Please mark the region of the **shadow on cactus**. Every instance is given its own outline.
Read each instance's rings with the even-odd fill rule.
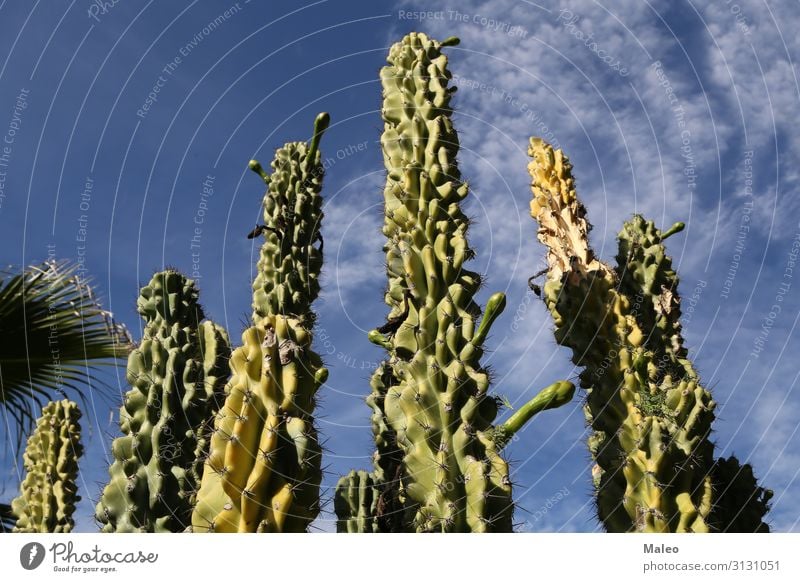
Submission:
[[[500,451],[518,429],[538,411],[568,402],[574,387],[564,381],[498,428],[491,425],[498,413],[498,400],[489,394],[489,376],[480,361],[491,326],[506,306],[505,295],[499,292],[489,298],[484,316],[474,297],[482,283],[481,275],[464,267],[474,254],[467,241],[468,220],[460,205],[470,192],[456,162],[459,146],[450,104],[455,87],[447,87],[451,77],[442,48],[457,45],[457,37],[438,42],[421,33],[411,33],[390,48],[387,65],[381,71],[384,130],[381,141],[387,177],[384,193],[384,233],[388,283],[385,300],[390,309],[386,324],[370,332],[369,339],[386,350],[388,358],[373,375],[369,400],[376,447],[373,473],[352,472],[340,480],[335,497],[339,531],[498,532],[512,531],[513,502],[508,466]]]
[[[638,215],[626,222],[618,237],[617,267],[613,268],[600,261],[589,246],[586,210],[577,198],[571,164],[564,154],[534,137],[530,142],[532,190],[531,215],[538,223],[538,238],[547,248],[548,271],[542,297],[553,318],[557,343],[572,348],[574,364],[581,366],[580,383],[586,391],[585,416],[592,430],[588,445],[595,463],[593,471],[598,517],[609,532],[708,532],[712,531],[765,532],[770,530],[764,519],[772,493],[759,486],[749,465],[741,466],[735,458],[716,460],[710,434],[716,405],[687,356],[681,331],[678,280],[663,241],[684,228],[681,222],[663,232]]]

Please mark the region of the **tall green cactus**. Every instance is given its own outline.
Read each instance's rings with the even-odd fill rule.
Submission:
[[[584,412],[593,432],[588,443],[596,464],[593,471],[598,515],[608,532],[769,531],[763,520],[771,493],[758,486],[749,467],[738,471],[735,481],[730,469],[738,460],[715,461],[710,435],[715,404],[686,354],[681,333],[677,278],[662,241],[684,227],[680,222],[664,233],[637,215],[627,222],[619,235],[618,267],[613,269],[597,259],[588,243],[589,225],[584,207],[577,198],[570,163],[564,154],[537,138],[530,139],[532,189],[531,214],[539,224],[538,239],[547,246],[548,269],[543,298],[554,319],[556,341],[573,349],[573,361],[584,368],[579,378],[587,396]],[[734,500],[747,501],[747,510],[740,512],[733,507]]]
[[[120,425],[124,436],[115,439],[112,446],[114,461],[109,469],[110,479],[97,505],[96,516],[104,532],[180,532],[188,527],[208,445],[208,426],[221,405],[223,388],[228,375],[229,343],[226,331],[212,322],[206,321],[198,301],[198,291],[193,281],[173,269],[156,273],[140,293],[136,308],[146,322],[142,341],[128,358],[127,379],[132,388],[126,393],[120,413]]]
[[[232,378],[226,387],[226,403],[216,418],[208,459],[192,520],[194,532],[304,532],[320,510],[321,451],[313,421],[316,393],[328,376],[319,356],[311,348],[314,315],[310,306],[318,294],[322,254],[320,228],[322,213],[321,185],[324,171],[318,143],[330,120],[325,112],[317,117],[312,143],[292,142],[277,150],[270,176],[254,160],[249,167],[261,175],[268,187],[263,203],[265,224],[257,229],[265,234],[253,288],[253,325],[242,334],[243,346],[235,350],[231,359]]]
[[[480,363],[482,347],[493,322],[505,307],[505,296],[498,292],[489,299],[484,317],[477,325],[481,310],[473,298],[482,283],[480,275],[463,267],[473,254],[466,240],[469,221],[459,205],[470,191],[455,162],[460,144],[452,122],[450,75],[442,48],[459,43],[455,37],[440,43],[421,33],[411,33],[389,50],[388,65],[381,70],[384,130],[381,140],[386,170],[384,236],[389,285],[384,299],[391,309],[388,324],[369,333],[370,340],[388,350],[389,382],[373,380],[374,424],[391,429],[376,431],[376,437],[391,436],[403,457],[397,476],[383,474],[393,485],[404,507],[396,513],[404,520],[402,529],[416,531],[469,532],[511,531],[513,507],[508,465],[499,450],[513,430],[510,425],[500,438],[491,423],[498,412],[497,400],[488,394],[489,376]],[[341,482],[337,499],[357,499],[352,473]],[[340,529],[345,529],[357,515],[339,514]],[[379,440],[378,470],[383,458]],[[353,508],[353,504],[339,503],[340,508]],[[385,368],[375,373],[384,377]]]
[[[80,427],[78,423],[81,413],[76,403],[66,400],[46,404],[33,432],[28,440],[24,456],[24,466],[27,473],[21,485],[21,495],[12,501],[11,510],[17,519],[13,532],[32,533],[68,533],[74,528],[73,512],[80,498],[77,493],[78,460],[84,451],[80,443]]]

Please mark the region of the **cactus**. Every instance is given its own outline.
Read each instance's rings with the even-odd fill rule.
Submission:
[[[16,520],[13,532],[32,533],[68,533],[74,528],[73,513],[80,498],[77,493],[78,460],[83,452],[80,440],[80,427],[78,423],[81,413],[76,403],[65,399],[45,405],[27,444],[24,454],[24,466],[27,473],[20,487],[21,495],[12,501],[11,508]]]
[[[254,160],[249,167],[261,175],[268,188],[263,201],[265,225],[257,229],[265,234],[253,288],[253,325],[242,334],[243,346],[235,350],[230,361],[232,377],[225,389],[225,404],[215,420],[210,449],[192,521],[194,532],[305,532],[320,510],[321,451],[313,421],[316,393],[328,376],[320,357],[311,348],[314,315],[310,308],[319,291],[319,275],[322,263],[322,241],[319,229],[322,216],[321,184],[324,172],[318,147],[320,138],[330,122],[325,112],[317,117],[312,143],[292,142],[277,150],[270,176]]]
[[[715,404],[688,358],[681,333],[677,277],[662,241],[683,228],[682,222],[663,232],[638,215],[627,222],[619,235],[618,267],[613,269],[596,258],[588,242],[589,225],[584,207],[577,198],[570,164],[564,153],[533,137],[530,142],[532,190],[531,215],[538,223],[538,239],[547,246],[548,269],[543,298],[555,322],[555,336],[559,344],[572,348],[574,364],[582,366],[581,386],[588,392],[584,412],[593,431],[588,442],[595,464],[593,471],[598,517],[609,532],[666,532],[769,531],[763,521],[770,493],[756,486],[750,467],[739,470],[734,489],[729,488],[737,461],[716,461],[710,436]],[[750,498],[748,517],[733,521],[730,501],[743,496]]]
[[[772,491],[759,486],[750,465],[741,465],[736,457],[732,456],[726,459],[717,459],[712,471],[715,497],[710,520],[714,531],[740,533],[769,533],[769,526],[762,520],[769,510],[769,502],[773,495]]]
[[[511,531],[513,507],[508,467],[499,450],[517,426],[509,426],[497,443],[492,423],[498,411],[498,401],[488,394],[489,376],[480,363],[482,347],[493,322],[505,308],[505,295],[496,292],[488,301],[484,317],[477,326],[481,310],[472,298],[481,285],[481,276],[463,267],[473,255],[466,238],[469,221],[459,206],[470,190],[455,164],[459,141],[451,120],[450,100],[454,89],[446,87],[451,76],[441,48],[459,43],[455,37],[438,43],[421,33],[411,33],[389,50],[388,65],[381,70],[384,130],[381,140],[386,169],[384,243],[389,282],[385,300],[391,308],[386,325],[369,333],[369,339],[387,350],[391,382],[373,380],[373,423],[392,430],[376,430],[376,437],[391,436],[403,457],[396,477],[385,473],[383,445],[379,439],[375,484],[392,488],[404,507],[394,514],[403,520],[402,529],[414,531],[473,532]],[[352,474],[341,483],[337,499],[355,499]],[[358,515],[339,514],[340,523],[351,523]],[[339,503],[340,507],[353,509],[353,503]]]
[[[110,479],[97,505],[96,516],[104,532],[177,532],[185,530],[189,524],[196,491],[199,485],[208,444],[208,424],[220,407],[230,351],[228,337],[224,329],[210,321],[203,321],[204,315],[198,303],[198,291],[193,281],[173,269],[156,273],[140,293],[136,308],[146,322],[142,341],[128,358],[127,379],[132,388],[125,396],[120,413],[120,424],[123,436],[115,439],[112,445],[114,460],[109,469]]]
[[[400,477],[402,473],[402,452],[398,445],[395,432],[389,425],[385,412],[385,399],[389,387],[398,385],[391,368],[386,362],[381,362],[370,380],[371,392],[366,401],[372,412],[371,418],[373,437],[376,447],[373,457],[373,472],[352,471],[340,479],[335,489],[334,506],[337,517],[337,530],[342,533],[393,533],[406,531],[407,517],[404,512]]]
[[[377,533],[381,531],[378,521],[378,511],[379,491],[373,474],[363,471],[351,471],[348,475],[342,478],[337,485],[334,502],[335,513],[340,517],[337,521],[337,533]]]

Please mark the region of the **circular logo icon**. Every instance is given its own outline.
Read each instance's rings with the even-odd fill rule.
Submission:
[[[23,568],[27,570],[33,570],[40,566],[45,557],[45,549],[43,545],[37,542],[30,542],[23,546],[20,552],[20,562]]]

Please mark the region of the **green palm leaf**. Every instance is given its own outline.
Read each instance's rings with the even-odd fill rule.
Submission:
[[[71,393],[85,400],[87,382],[91,380],[91,367],[98,365],[116,365],[119,358],[126,356],[132,341],[125,327],[115,323],[111,314],[103,309],[94,297],[90,286],[77,275],[77,265],[53,261],[25,268],[22,272],[0,271],[0,409],[8,431],[15,425],[19,446],[46,401]],[[99,387],[104,392],[110,388],[104,382],[94,382],[89,388]]]

